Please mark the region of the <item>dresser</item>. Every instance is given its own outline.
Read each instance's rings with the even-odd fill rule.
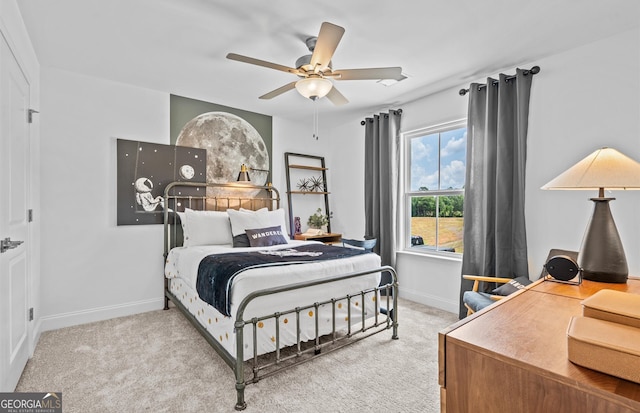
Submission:
[[[626,284],[614,284],[585,281],[579,286],[540,280],[489,307],[446,328],[439,333],[439,383],[441,387],[441,411],[449,413],[460,412],[592,412],[626,413],[640,412],[640,385],[575,365],[568,360],[567,347],[567,330],[571,317],[582,314],[581,301],[603,288],[640,294],[640,278],[630,278]]]

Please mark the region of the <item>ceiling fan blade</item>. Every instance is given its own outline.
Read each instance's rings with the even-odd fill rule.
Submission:
[[[336,49],[344,33],[345,29],[341,27],[328,22],[323,22],[311,57],[310,64],[316,69],[323,71],[327,68]]]
[[[295,74],[299,74],[299,70],[297,69],[286,66],[273,63],[266,61],[245,56],[233,53],[228,53],[226,57],[229,59],[260,66]]]
[[[336,70],[332,72],[331,77],[337,80],[370,80],[388,79],[403,80],[406,76],[402,75],[402,67],[386,67],[384,68],[375,68],[353,69]]]
[[[293,81],[293,82],[287,84],[283,86],[265,94],[259,97],[259,99],[270,99],[278,96],[286,92],[295,88],[295,83],[296,85],[297,81]]]
[[[348,100],[337,90],[335,86],[329,91],[329,92],[326,96],[334,105],[339,106],[343,105],[348,103]]]

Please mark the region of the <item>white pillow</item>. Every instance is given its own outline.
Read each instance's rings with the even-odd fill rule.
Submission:
[[[186,208],[183,226],[184,241],[183,244],[185,247],[202,245],[213,245],[232,244],[233,241],[231,233],[231,228],[228,214],[223,211],[196,211]]]
[[[240,211],[228,209],[227,211],[231,224],[231,232],[233,239],[233,243],[234,247],[241,246],[249,246],[248,240],[245,233],[246,229],[255,229],[280,226],[286,241],[290,240],[285,230],[287,229],[284,210],[280,209],[273,211],[264,210],[254,211],[250,211],[246,210]]]
[[[268,211],[268,208],[266,207],[261,208],[257,210],[253,210],[247,209],[241,207],[239,210],[241,212],[255,213],[266,212]]]
[[[182,229],[184,234],[186,231],[186,213],[184,212],[177,212],[175,213],[179,216]]]

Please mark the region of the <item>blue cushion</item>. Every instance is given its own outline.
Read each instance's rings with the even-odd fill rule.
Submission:
[[[463,302],[467,304],[474,312],[479,311],[484,308],[496,302],[496,301],[491,299],[489,294],[481,292],[465,291],[463,295]]]
[[[344,246],[351,246],[363,249],[369,251],[371,251],[374,247],[377,241],[377,239],[376,238],[372,238],[363,240],[359,240],[342,238],[343,247]]]

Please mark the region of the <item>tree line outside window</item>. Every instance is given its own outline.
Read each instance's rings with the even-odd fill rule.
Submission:
[[[411,217],[434,217],[438,216],[443,217],[463,217],[464,197],[463,195],[455,195],[451,196],[437,196],[415,197],[411,197]],[[422,188],[419,190],[428,190]]]

